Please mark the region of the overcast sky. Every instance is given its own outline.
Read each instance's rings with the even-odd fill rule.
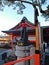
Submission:
[[[24,14],[23,15],[19,15],[17,14],[17,10],[13,10],[10,6],[10,8],[6,6],[6,8],[5,6],[3,13],[1,10],[0,13],[0,36],[2,34],[1,31],[6,30],[8,30],[18,24],[25,15],[29,21],[33,23],[34,23],[34,10],[32,6],[27,4],[24,5],[26,5],[26,9],[24,10]],[[41,13],[38,18],[39,21],[42,26],[47,26],[48,25],[49,27],[49,22],[45,22],[45,20],[41,15]],[[44,6],[43,5],[43,7],[44,7]]]

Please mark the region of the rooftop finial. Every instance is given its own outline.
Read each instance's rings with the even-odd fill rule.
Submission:
[[[28,21],[26,17],[23,17],[22,22],[24,22]]]

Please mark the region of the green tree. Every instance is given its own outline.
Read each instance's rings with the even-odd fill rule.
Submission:
[[[42,9],[42,5],[44,5],[44,3],[45,3],[49,0],[0,0],[0,10],[3,10],[4,6],[9,5],[7,6],[11,6],[12,5],[14,10],[15,9],[16,9],[17,6],[19,6],[19,10],[17,12],[18,14],[22,14],[23,13],[23,9],[25,9],[27,7],[23,4],[26,3],[27,3],[31,5],[35,8],[38,7],[40,12],[41,14],[42,12],[42,16],[44,16],[48,21],[49,17],[49,4],[46,8],[48,9],[44,10]]]

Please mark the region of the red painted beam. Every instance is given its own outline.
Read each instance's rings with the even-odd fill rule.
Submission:
[[[36,40],[29,40],[32,44],[34,42],[35,44]]]

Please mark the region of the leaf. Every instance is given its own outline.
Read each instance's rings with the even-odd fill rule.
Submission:
[[[21,10],[17,10],[17,14],[23,14],[23,11]]]
[[[41,0],[41,4],[43,4],[48,0]]]

